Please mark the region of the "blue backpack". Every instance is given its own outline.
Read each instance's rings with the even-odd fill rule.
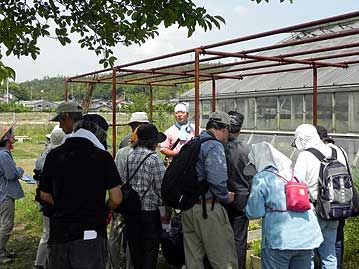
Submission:
[[[325,220],[336,220],[350,217],[352,213],[353,185],[352,179],[348,170],[349,168],[337,160],[337,151],[331,146],[332,152],[331,157],[325,157],[319,150],[312,148],[306,149],[316,156],[321,161],[318,184],[318,193],[317,200],[315,204],[315,209],[318,216]]]

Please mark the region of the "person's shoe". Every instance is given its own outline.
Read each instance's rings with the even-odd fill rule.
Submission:
[[[34,269],[45,269],[45,266],[38,265],[34,265],[33,268]]]

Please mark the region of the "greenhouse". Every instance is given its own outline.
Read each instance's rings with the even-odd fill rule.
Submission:
[[[241,112],[245,117],[242,135],[243,139],[250,143],[266,140],[275,144],[290,156],[293,150],[288,148],[293,132],[297,126],[303,123],[313,123],[313,73],[311,69],[276,73],[259,76],[248,77],[242,80],[225,79],[216,81],[216,101],[213,105],[212,96],[213,85],[210,81],[200,85],[200,116],[201,127],[205,126],[207,117],[215,105],[216,110],[226,111],[235,110]],[[317,74],[318,82],[317,124],[327,128],[339,145],[343,146],[348,152],[352,163],[357,166],[357,152],[359,145],[359,64],[354,64],[346,69],[331,67],[319,69]],[[357,18],[334,24],[319,25],[315,27],[301,29],[291,34],[290,38],[284,40],[278,44],[324,35],[330,33],[339,33],[346,30],[359,28],[359,20]],[[299,46],[293,46],[272,50],[270,55],[294,55],[298,49],[302,50],[311,51],[318,49],[318,43],[310,43]],[[359,37],[355,35],[320,41],[327,46],[335,48],[348,44],[359,46]],[[312,58],[323,59],[327,57],[334,57],[338,51],[334,50],[311,54]],[[180,97],[181,101],[189,102],[194,113],[194,91],[192,90]],[[356,48],[346,49],[346,55],[350,55]],[[230,67],[235,74],[239,71],[237,67]],[[258,54],[268,57],[268,52]],[[345,55],[340,61],[347,61]],[[250,63],[245,68],[250,69]],[[352,62],[353,57],[349,57]],[[356,59],[359,59],[358,53]]]

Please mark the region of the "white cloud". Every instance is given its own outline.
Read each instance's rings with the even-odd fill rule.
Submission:
[[[248,15],[250,11],[247,7],[240,5],[237,6],[233,9],[235,14],[240,16],[244,16]]]

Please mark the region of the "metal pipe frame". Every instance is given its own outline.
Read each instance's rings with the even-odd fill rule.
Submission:
[[[206,51],[208,50],[202,52],[205,54],[216,55],[232,57],[235,57],[253,59],[263,61],[273,61],[281,63],[291,63],[302,64],[322,66],[333,67],[337,67],[348,68],[346,67],[348,66],[339,64],[322,62],[315,62],[311,60],[304,60],[289,58],[279,57],[271,56],[273,57],[267,56],[253,55],[249,55],[245,53],[232,53],[216,51]]]
[[[115,158],[116,154],[116,141],[117,141],[116,114],[117,107],[116,100],[116,71],[114,68],[112,72],[113,73],[112,86],[112,150],[113,158]]]
[[[359,63],[358,59],[349,60],[337,62],[323,62],[323,60],[345,57],[358,56],[359,52],[343,52],[333,55],[323,56],[312,58],[303,57],[299,58],[291,58],[311,54],[331,51],[336,50],[336,51],[359,46],[359,42],[337,46],[326,46],[322,42],[323,48],[310,50],[300,50],[297,52],[274,56],[252,55],[255,53],[267,51],[275,53],[276,49],[299,45],[319,42],[341,37],[359,35],[359,28],[326,34],[325,33],[317,37],[308,38],[267,46],[242,51],[233,53],[213,50],[211,49],[280,34],[303,30],[304,28],[315,27],[330,23],[339,23],[345,20],[359,17],[359,11],[354,12],[282,28],[211,44],[197,48],[189,49],[124,64],[115,67],[71,77],[66,80],[65,87],[66,95],[67,93],[67,83],[97,83],[112,84],[112,94],[113,102],[116,103],[116,85],[145,85],[145,86],[170,87],[185,83],[195,83],[195,122],[196,126],[195,131],[198,135],[199,127],[199,85],[200,81],[208,81],[212,80],[213,92],[213,99],[215,94],[215,79],[240,79],[251,76],[256,76],[273,74],[283,72],[297,71],[309,69],[313,69],[313,99],[318,97],[314,97],[317,90],[317,68],[329,67],[347,68],[349,65]],[[131,67],[143,64],[184,55],[190,53],[194,53],[195,57],[194,61],[186,61],[168,65],[164,65],[148,69],[135,69]],[[200,71],[200,63],[208,62],[229,57],[246,58],[251,60],[221,64],[214,66],[209,66],[201,68],[202,74]],[[232,69],[220,70],[217,69],[239,65],[243,65],[262,62],[271,61],[277,63],[243,67],[235,71],[243,72],[249,70],[256,70],[256,72],[250,73],[244,73],[236,75],[222,75],[226,73],[236,72]],[[292,68],[280,68],[262,71],[258,71],[258,69],[269,68],[274,68],[278,66],[291,64],[300,64],[305,66],[300,67],[296,66]],[[105,76],[92,80],[87,78],[91,75],[112,71],[111,81],[109,76]],[[313,100],[313,123],[317,124],[317,103]],[[164,70],[181,66],[187,70],[179,72]],[[140,74],[138,78],[130,78],[126,80],[125,77]],[[116,114],[113,117],[113,126],[116,126]],[[116,104],[113,104],[114,113],[116,113]],[[192,65],[195,67],[188,70],[188,65]],[[213,57],[206,57],[206,55],[216,55]],[[160,83],[165,81],[169,81],[173,83]],[[118,72],[126,72],[123,74],[118,74]],[[112,134],[116,136],[115,129]],[[212,99],[212,107],[215,107]]]

